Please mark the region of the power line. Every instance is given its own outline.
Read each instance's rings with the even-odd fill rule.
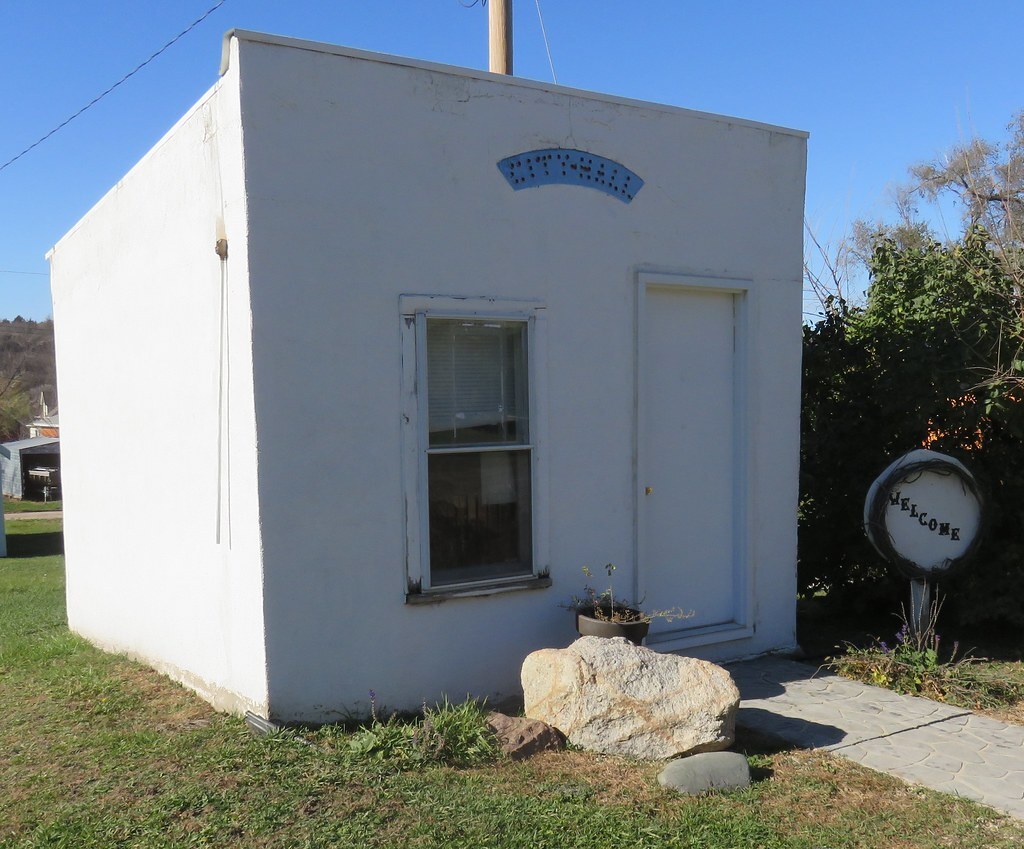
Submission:
[[[28,275],[49,276],[48,272],[43,272],[21,271],[14,270],[0,269],[0,274],[23,275]]]
[[[554,67],[547,34],[541,10],[540,0],[535,0],[539,20],[545,48],[554,83],[557,84],[557,78]]]
[[[228,0],[219,0],[202,15],[148,58],[60,124],[15,156],[0,166],[0,171],[2,171],[49,138],[97,103],[151,62],[198,25]]]
[[[542,36],[553,80],[557,85],[557,78],[554,67],[548,38],[539,0],[535,0]],[[459,0],[459,3],[465,8],[472,8],[479,4],[483,9],[487,4],[487,0]]]

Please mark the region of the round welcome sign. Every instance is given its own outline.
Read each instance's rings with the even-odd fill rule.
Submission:
[[[869,539],[879,553],[911,579],[938,577],[966,561],[974,552],[981,539],[983,503],[976,481],[966,467],[954,458],[930,450],[920,449],[905,454],[890,465],[872,484],[865,501],[864,524]]]

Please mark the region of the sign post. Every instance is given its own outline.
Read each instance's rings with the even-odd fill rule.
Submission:
[[[911,579],[910,584],[910,596],[911,600],[910,611],[910,627],[913,633],[918,634],[922,632],[923,625],[927,620],[927,614],[931,605],[931,586],[927,579]]]
[[[952,457],[921,448],[905,454],[892,463],[872,484],[865,500],[864,525],[868,538],[877,551],[911,582],[910,627],[918,634],[925,626],[931,605],[931,580],[949,574],[961,566],[973,555],[981,541],[983,521],[983,499],[974,477],[963,464]]]

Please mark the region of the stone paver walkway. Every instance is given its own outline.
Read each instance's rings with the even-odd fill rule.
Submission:
[[[799,746],[830,751],[872,768],[898,776],[908,781],[977,801],[1024,820],[1024,727],[1010,725],[961,709],[917,697],[905,696],[840,677],[809,665],[770,656],[728,666],[742,694],[737,724]]]

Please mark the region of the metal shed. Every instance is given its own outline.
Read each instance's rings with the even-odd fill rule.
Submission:
[[[37,487],[40,491],[36,493],[32,482],[27,480],[29,470],[37,468],[56,469],[59,480],[60,458],[59,439],[51,437],[37,437],[0,444],[0,485],[3,495],[21,499],[29,494],[42,496],[42,483]]]

